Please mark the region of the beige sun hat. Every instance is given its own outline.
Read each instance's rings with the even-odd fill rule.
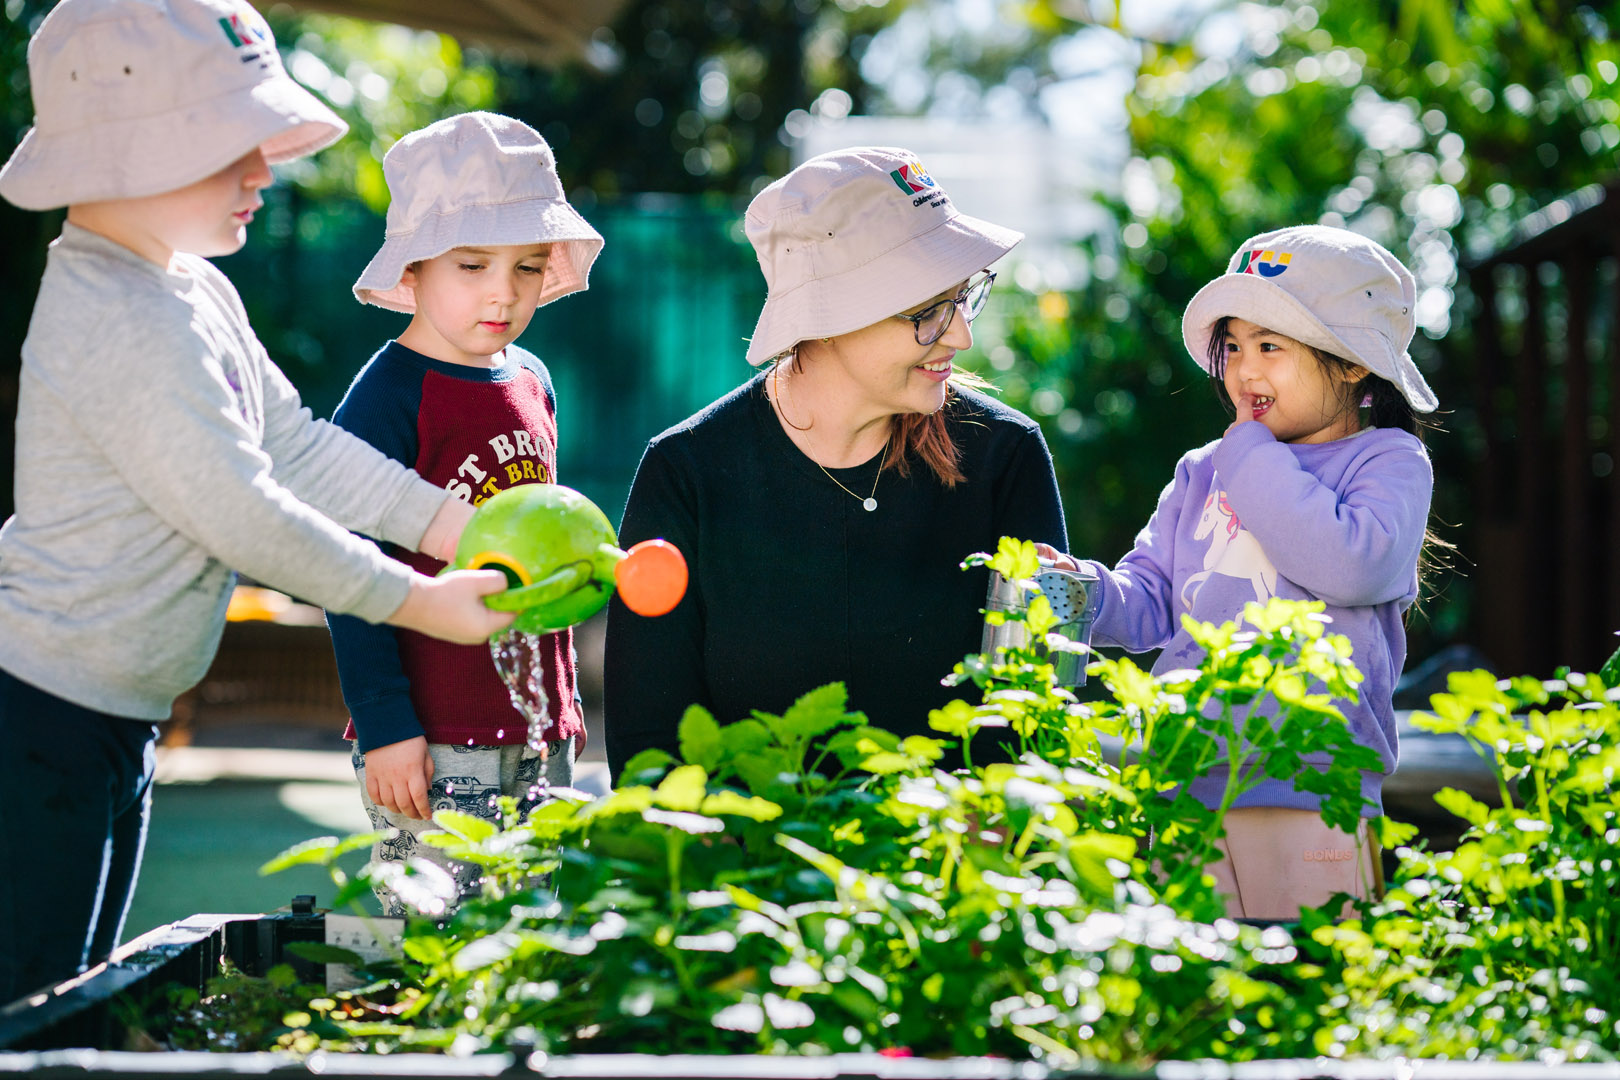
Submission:
[[[414,289],[400,281],[406,267],[463,246],[551,243],[554,247],[546,268],[539,305],[588,287],[588,274],[605,241],[566,200],[551,149],[541,134],[516,119],[486,112],[471,112],[442,120],[403,137],[384,157],[384,171],[391,195],[384,243],[352,288],[359,301],[413,314],[416,309]]]
[[[841,334],[869,326],[935,296],[995,262],[1024,238],[1022,233],[962,214],[912,151],[889,147],[856,147],[813,157],[761,191],[749,204],[744,229],[756,253],[769,290],[747,351],[748,362],[759,365],[789,350],[805,339]]]
[[[78,203],[149,196],[179,189],[208,177],[259,147],[272,165],[310,154],[342,138],[348,125],[285,72],[268,25],[248,3],[229,0],[62,0],[45,18],[27,47],[35,122],[0,172],[0,195],[25,210],[46,210]]]
[[[1351,230],[1307,224],[1265,232],[1246,240],[1231,258],[1226,273],[1201,289],[1187,306],[1182,323],[1184,343],[1191,356],[1214,376],[1207,349],[1216,322],[1228,316],[1243,319],[1355,363],[1393,383],[1417,412],[1432,412],[1439,402],[1407,352],[1415,332],[1415,280],[1405,266],[1380,244]]]

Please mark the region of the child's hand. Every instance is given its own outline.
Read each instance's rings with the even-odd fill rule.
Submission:
[[[424,735],[376,748],[365,754],[366,789],[372,803],[391,813],[424,821],[431,817],[428,792],[435,769]]]
[[[1050,563],[1056,568],[1074,571],[1079,569],[1079,563],[1072,556],[1058,551],[1048,544],[1036,542],[1034,546],[1040,558]]]
[[[1224,434],[1229,434],[1236,426],[1254,419],[1253,410],[1254,396],[1245,392],[1239,396],[1235,403],[1236,417],[1226,430]]]
[[[446,499],[429,524],[419,545],[419,551],[447,563],[453,559],[461,534],[474,512],[474,507],[458,498],[451,496]]]
[[[508,626],[515,617],[514,613],[493,611],[482,602],[484,597],[508,588],[507,576],[496,570],[459,570],[437,577],[414,575],[406,599],[387,621],[391,625],[413,630],[459,644],[478,644]]]

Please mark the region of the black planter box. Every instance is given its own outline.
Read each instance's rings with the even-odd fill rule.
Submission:
[[[1537,1080],[1620,1080],[1620,1063],[1548,1065],[1531,1062],[1370,1061],[1289,1060],[1230,1065],[1218,1062],[1163,1062],[1143,1072],[1098,1066],[1065,1073],[1034,1063],[987,1058],[893,1059],[869,1053],[826,1057],[597,1055],[568,1056],[493,1054],[459,1058],[433,1054],[354,1055],[317,1053],[305,1058],[276,1053],[134,1052],[120,1050],[125,1034],[113,1003],[118,995],[137,988],[148,992],[171,982],[202,989],[225,956],[246,974],[261,974],[276,963],[289,962],[309,981],[321,981],[325,972],[285,952],[291,942],[324,940],[325,914],[313,910],[313,898],[300,897],[291,908],[264,915],[200,915],[153,930],[120,948],[108,963],[76,979],[0,1007],[0,1078],[26,1075],[32,1080],[102,1077],[134,1080],[317,1076],[424,1078],[556,1078],[560,1080],[1055,1080],[1062,1075],[1097,1080]]]
[[[889,1059],[876,1054],[825,1057],[594,1055],[570,1056],[494,1054],[457,1058],[434,1054],[351,1055],[318,1053],[305,1058],[273,1053],[124,1052],[125,1033],[114,1002],[123,993],[177,984],[202,990],[225,956],[246,974],[259,975],[278,963],[291,963],[305,981],[323,982],[325,969],[292,956],[285,947],[293,942],[324,941],[326,913],[313,910],[313,897],[299,897],[289,909],[262,915],[198,915],[148,932],[118,949],[106,964],[55,987],[0,1007],[0,1077],[25,1074],[33,1080],[48,1078],[115,1077],[127,1080],[179,1077],[200,1080],[268,1075],[426,1078],[535,1077],[641,1080],[815,1080],[819,1078],[914,1078],[918,1080],[1043,1080],[1053,1074],[1038,1064],[994,1059]]]
[[[202,990],[208,979],[217,974],[221,959],[228,956],[244,973],[261,974],[279,962],[293,963],[302,977],[321,981],[313,966],[285,952],[292,942],[321,942],[324,934],[324,914],[313,911],[313,898],[299,897],[289,909],[264,915],[200,914],[150,931],[118,948],[109,961],[76,978],[0,1007],[0,1051],[48,1050],[66,1048],[115,1049],[123,1045],[124,1031],[116,1019],[114,1001],[119,995],[138,987],[146,992],[172,983]]]

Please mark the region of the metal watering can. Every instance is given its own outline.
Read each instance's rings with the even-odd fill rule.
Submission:
[[[1075,571],[1056,568],[1043,561],[1040,572],[1031,580],[1010,581],[991,569],[985,612],[1024,611],[1039,590],[1047,599],[1058,622],[1054,630],[1079,648],[1059,651],[1038,646],[1037,651],[1043,653],[1054,669],[1054,681],[1058,686],[1077,687],[1085,685],[1092,628],[1100,598],[1097,573],[1086,565]],[[981,652],[992,652],[998,648],[1023,647],[1029,643],[1028,628],[1021,620],[994,624],[986,620],[982,633]]]
[[[491,609],[518,613],[511,630],[540,634],[561,630],[585,620],[603,608],[616,589],[629,610],[644,616],[658,616],[675,609],[689,583],[687,565],[679,549],[663,539],[648,540],[621,551],[611,522],[593,502],[575,490],[556,484],[534,483],[499,491],[479,505],[461,536],[449,569],[499,569],[506,574],[512,587],[484,599]]]

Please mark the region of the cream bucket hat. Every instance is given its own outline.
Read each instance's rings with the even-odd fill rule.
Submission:
[[[1194,359],[1214,376],[1208,354],[1209,337],[1220,318],[1234,317],[1249,321],[1359,365],[1393,383],[1417,412],[1432,412],[1439,403],[1407,352],[1415,331],[1415,281],[1405,266],[1381,245],[1350,230],[1314,225],[1289,227],[1260,234],[1244,242],[1230,260],[1226,273],[1201,289],[1187,306],[1182,325],[1185,346]]]
[[[249,4],[232,0],[62,0],[45,18],[27,47],[35,123],[0,172],[0,194],[19,207],[39,211],[78,203],[154,195],[190,186],[260,147],[271,165],[292,160],[332,144],[348,130],[344,121],[285,73],[269,27]]]
[[[407,266],[463,246],[553,243],[539,301],[540,305],[588,287],[589,271],[605,241],[566,201],[550,146],[536,131],[519,121],[493,113],[472,112],[446,119],[404,136],[384,157],[384,173],[393,199],[387,212],[385,242],[352,288],[358,301],[409,313],[416,312],[414,290],[400,281]]]
[[[996,261],[1024,238],[1022,233],[961,214],[911,151],[887,147],[860,147],[831,152],[809,159],[759,193],[746,209],[745,231],[758,257],[769,291],[747,351],[750,364],[762,364],[808,338],[837,335],[868,326],[929,299]]]

